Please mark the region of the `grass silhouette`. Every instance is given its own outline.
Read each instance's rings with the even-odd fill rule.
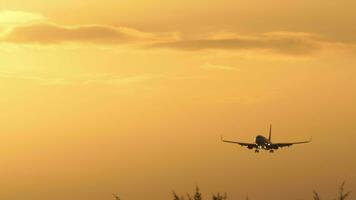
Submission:
[[[198,186],[197,186],[194,193],[192,195],[188,193],[184,196],[185,195],[178,195],[174,190],[173,193],[173,200],[203,200],[202,195]],[[345,200],[349,199],[351,192],[352,191],[349,191],[345,192],[345,182],[343,182],[340,186],[339,188],[337,197],[332,200]],[[221,193],[217,193],[212,195],[212,200],[227,200],[227,195],[226,193],[222,194]],[[313,193],[313,199],[316,200],[321,200],[319,193],[314,190]],[[119,196],[117,194],[113,194],[113,196],[115,199],[116,200],[120,200]],[[248,196],[247,198],[246,196],[246,200],[249,200]]]
[[[202,195],[199,189],[199,187],[196,187],[195,193],[192,195],[188,193],[186,195],[186,199],[183,195],[179,196],[176,192],[173,191],[173,199],[176,200],[202,200]],[[223,195],[219,193],[212,195],[212,200],[226,200],[227,198],[226,192],[224,195]]]
[[[334,200],[344,200],[348,199],[351,193],[351,191],[345,192],[345,181],[344,181],[339,188],[338,195],[336,199]],[[321,200],[321,198],[319,194],[314,190],[313,193],[314,194],[313,199],[316,200]]]

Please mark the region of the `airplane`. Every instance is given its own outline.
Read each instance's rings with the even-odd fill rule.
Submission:
[[[283,147],[289,147],[295,144],[300,144],[307,143],[311,142],[311,139],[307,141],[296,142],[286,143],[272,143],[271,139],[272,131],[272,125],[270,125],[269,133],[269,137],[267,138],[261,135],[256,136],[255,139],[255,143],[247,143],[235,141],[228,140],[224,140],[222,136],[221,135],[221,139],[223,142],[230,143],[238,144],[242,146],[246,146],[249,149],[254,149],[255,147],[255,152],[258,153],[261,149],[265,150],[269,150],[270,153],[273,153],[275,149],[276,150]]]

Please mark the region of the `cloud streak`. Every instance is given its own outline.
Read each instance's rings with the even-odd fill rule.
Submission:
[[[214,64],[206,63],[200,67],[203,69],[212,70],[216,70],[231,71],[240,71],[240,69],[235,67],[224,65],[220,65]]]
[[[47,23],[40,23],[38,24],[34,24],[14,27],[5,33],[1,39],[2,42],[26,44],[36,43],[41,44],[54,44],[70,42],[79,42],[101,44],[123,44],[127,43],[150,42],[160,42],[169,40],[173,40],[177,36],[173,33],[154,33],[138,31],[139,30],[123,27],[118,27],[102,25],[88,25],[68,26],[64,26]]]
[[[157,74],[143,74],[125,75],[121,75],[99,74],[79,74],[75,76],[52,77],[48,77],[38,74],[25,74],[20,72],[4,71],[0,71],[0,79],[6,79],[26,81],[37,83],[41,85],[64,85],[62,86],[71,85],[86,85],[97,84],[106,85],[121,86],[125,87],[143,84],[144,83],[148,83],[156,80],[163,79],[168,79],[171,77]]]
[[[297,56],[310,55],[324,48],[328,48],[334,44],[341,44],[336,41],[328,40],[318,35],[308,33],[296,32],[272,32],[260,34],[242,35],[234,33],[216,33],[205,36],[198,36],[193,39],[181,39],[180,33],[174,32],[146,32],[131,28],[102,25],[83,25],[67,26],[50,23],[33,23],[31,24],[19,25],[4,29],[0,27],[0,43],[29,44],[39,44],[44,45],[70,43],[79,44],[83,43],[101,45],[131,45],[145,49],[167,49],[185,51],[218,50],[235,51],[250,50]]]
[[[170,42],[165,42],[153,44],[151,47],[154,48],[165,48],[181,50],[187,51],[208,50],[268,50],[273,51],[279,53],[286,54],[301,55],[310,54],[322,48],[325,41],[320,38],[310,34],[287,32],[273,32],[258,35],[248,36],[240,36],[236,35],[225,38],[218,35],[214,35],[209,38],[196,39],[190,40],[185,40]]]
[[[32,13],[28,12],[20,11],[2,10],[4,11],[0,11],[0,26],[9,26],[23,24],[36,22],[45,20],[46,19],[43,15],[36,13]]]

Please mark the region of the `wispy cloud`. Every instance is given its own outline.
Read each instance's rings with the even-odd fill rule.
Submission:
[[[4,11],[0,11],[0,26],[11,26],[29,23],[32,23],[42,21],[46,19],[47,18],[42,15],[37,13],[26,12],[22,11],[2,10]]]
[[[234,51],[239,51],[250,50],[262,53],[269,52],[292,56],[310,55],[323,49],[333,47],[342,44],[350,48],[353,44],[345,44],[341,42],[329,40],[317,34],[301,32],[271,32],[256,34],[241,35],[235,32],[216,32],[193,37],[186,35],[182,38],[180,32],[152,32],[142,31],[134,28],[105,25],[100,24],[78,25],[61,25],[54,23],[49,20],[42,21],[47,18],[39,14],[19,11],[0,11],[0,43],[29,44],[40,44],[40,45],[69,43],[80,44],[85,43],[99,45],[131,45],[145,49],[167,49],[185,51],[217,50]],[[12,26],[2,29],[1,24],[11,24]]]
[[[2,42],[21,43],[27,44],[28,43],[50,44],[70,42],[80,42],[104,44],[121,44],[126,43],[149,42],[156,42],[173,40],[178,36],[174,33],[156,33],[144,32],[134,29],[123,27],[118,27],[103,25],[87,25],[69,26],[65,26],[48,23],[39,23],[35,24],[21,26],[17,26],[8,31],[2,38]]]
[[[11,79],[26,81],[34,82],[43,85],[67,85],[72,84],[72,81],[69,80],[64,78],[45,78],[40,76],[32,75],[28,75],[20,73],[13,72],[7,71],[0,71],[0,78],[4,78]]]
[[[0,78],[7,79],[26,81],[31,82],[42,85],[96,85],[94,84],[103,85],[109,85],[116,86],[129,87],[142,84],[147,82],[156,80],[170,78],[167,76],[156,74],[145,74],[123,75],[99,74],[78,74],[74,76],[50,77],[39,74],[24,73],[18,72],[6,71],[2,70],[0,73]]]
[[[324,40],[314,35],[305,33],[283,32],[272,32],[270,33],[265,33],[256,35],[240,36],[236,34],[229,35],[229,37],[224,37],[218,34],[216,35],[210,35],[209,37],[201,38],[190,40],[184,40],[169,42],[157,43],[152,45],[152,47],[157,48],[166,48],[182,50],[188,51],[207,50],[269,50],[280,53],[285,54],[301,55],[308,54],[312,53],[322,48]]]
[[[224,65],[214,64],[208,63],[206,63],[201,66],[202,69],[213,70],[215,69],[216,70],[234,71],[240,71],[240,69],[235,67]]]
[[[121,86],[138,84],[149,81],[161,78],[161,76],[160,75],[150,74],[142,74],[126,76],[113,76],[106,74],[92,75],[94,74],[89,74],[81,76],[85,79],[81,80],[82,84],[104,84]]]

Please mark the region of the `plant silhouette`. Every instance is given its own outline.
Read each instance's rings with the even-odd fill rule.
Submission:
[[[183,195],[179,195],[174,191],[172,192],[173,196],[173,200],[203,200],[202,194],[200,191],[199,187],[197,186],[193,195],[192,195],[188,193],[186,195],[186,199]],[[337,198],[333,199],[334,200],[345,200],[349,199],[351,192],[352,191],[349,191],[345,192],[345,182],[343,182],[340,186],[338,192]],[[212,200],[227,200],[227,195],[226,193],[222,194],[218,192],[218,193],[212,195]],[[314,190],[313,193],[313,200],[321,200],[321,198],[318,192]],[[121,200],[117,194],[113,194],[114,199],[117,200]],[[247,198],[246,196],[246,200],[249,200],[248,196]]]
[[[337,198],[334,200],[344,200],[348,199],[351,193],[351,191],[345,192],[345,181],[340,185]],[[321,198],[319,194],[315,191],[313,191],[314,196],[313,197],[314,200],[321,200]]]

